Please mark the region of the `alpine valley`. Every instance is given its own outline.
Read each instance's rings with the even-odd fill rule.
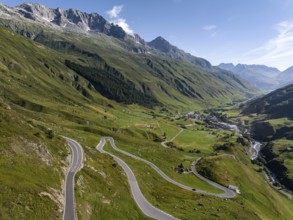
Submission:
[[[251,71],[241,70],[241,74],[235,72],[236,67],[227,65],[214,66],[204,58],[196,57],[176,47],[160,36],[148,43],[137,34],[128,34],[119,26],[109,22],[97,13],[87,13],[74,9],[64,10],[60,8],[52,9],[40,4],[28,3],[13,7],[0,4],[0,189],[0,219],[130,219],[293,219],[292,189],[293,172],[292,133],[292,84],[282,88],[287,82],[286,76],[277,83],[270,79],[281,73],[276,68],[264,68],[256,83],[251,83]],[[252,160],[256,140],[262,143],[258,158]],[[280,88],[266,95],[264,90],[270,90]],[[292,75],[289,68],[284,74]]]

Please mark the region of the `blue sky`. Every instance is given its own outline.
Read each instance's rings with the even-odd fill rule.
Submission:
[[[109,20],[119,24],[130,33],[133,31],[141,36],[148,42],[158,36],[162,36],[170,42],[175,45],[194,55],[206,58],[214,65],[224,62],[255,64],[263,64],[276,67],[282,70],[293,65],[293,0],[85,0],[81,1],[77,0],[64,0],[60,1],[54,0],[37,0],[39,1],[28,0],[31,2],[37,2],[53,8],[60,7],[65,9],[73,8],[88,12],[97,12]],[[25,1],[11,0],[2,0],[2,3],[11,6],[19,5]]]

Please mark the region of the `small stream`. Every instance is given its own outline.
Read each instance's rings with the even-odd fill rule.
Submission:
[[[254,151],[254,153],[252,155],[250,159],[252,160],[256,160],[258,156],[261,149],[261,143],[257,141],[253,144],[253,146],[252,147]]]
[[[285,190],[279,187],[274,186],[274,182],[278,182],[278,179],[277,179],[275,174],[271,172],[270,173],[269,175],[264,172],[266,177],[266,180],[273,188],[281,193],[287,197],[288,199],[293,200],[293,196],[290,194]],[[250,158],[252,161],[256,160],[259,156],[262,144],[259,141],[252,139],[251,138],[250,149],[249,151],[253,153],[252,154],[250,157]],[[218,122],[219,127],[227,130],[234,131],[237,136],[242,137],[243,135],[237,125],[227,123],[223,122]]]
[[[256,160],[258,158],[260,150],[261,150],[261,145],[262,145],[261,143],[257,141],[252,139],[251,146],[253,153],[250,158],[252,160]],[[236,135],[241,136],[242,136],[242,133],[241,135],[240,130],[237,125],[230,124],[222,122],[220,122],[220,124],[226,127],[230,130],[235,132]]]

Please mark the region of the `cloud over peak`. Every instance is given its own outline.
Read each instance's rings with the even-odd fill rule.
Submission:
[[[114,6],[111,10],[107,11],[107,13],[112,20],[110,20],[110,22],[121,27],[126,33],[132,36],[134,36],[134,32],[130,27],[125,18],[121,18],[120,15],[120,14],[122,11],[124,6],[122,5],[118,5],[120,6]]]
[[[110,10],[107,11],[107,13],[110,17],[111,18],[117,18],[121,12],[123,8],[123,5],[118,5],[120,6],[115,6]]]
[[[134,32],[130,27],[126,21],[127,20],[123,18],[120,18],[116,19],[112,21],[110,21],[116,25],[120,26],[127,34],[134,36]]]

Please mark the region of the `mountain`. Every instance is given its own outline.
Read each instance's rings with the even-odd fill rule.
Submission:
[[[147,45],[165,54],[166,54],[172,58],[177,59],[182,59],[187,61],[198,67],[202,68],[206,70],[210,70],[212,69],[212,65],[206,60],[202,58],[195,57],[190,54],[183,51],[184,50],[179,49],[175,46],[171,45],[168,41],[163,38],[163,37],[160,36],[150,42],[147,43]]]
[[[252,101],[245,108],[243,111],[244,114],[264,114],[268,116],[266,117],[273,118],[277,118],[286,117],[292,119],[293,119],[293,84],[291,84],[287,86],[274,91],[262,97]]]
[[[234,185],[241,185],[241,193],[238,199],[227,199],[228,206],[222,206],[223,199],[189,192],[165,181],[153,170],[138,161],[113,153],[125,161],[132,169],[144,193],[149,193],[148,199],[153,204],[160,204],[160,208],[179,218],[192,219],[210,217],[205,208],[212,206],[214,210],[221,209],[221,218],[226,219],[231,215],[251,219],[255,216],[275,217],[288,216],[291,210],[285,202],[279,205],[285,209],[281,214],[274,203],[269,203],[281,197],[268,186],[263,186],[263,177],[251,167],[242,147],[237,144],[234,138],[227,140],[231,150],[235,151],[237,157],[246,162],[242,164],[230,157],[217,157],[208,143],[224,143],[232,134],[220,129],[217,135],[211,135],[218,130],[208,128],[199,123],[192,129],[188,128],[185,131],[189,140],[204,140],[203,153],[192,152],[188,149],[164,148],[160,143],[164,136],[171,138],[180,130],[176,124],[183,123],[182,119],[173,119],[180,107],[172,108],[168,105],[164,107],[146,108],[139,105],[126,105],[107,98],[95,90],[104,85],[91,84],[85,77],[91,79],[95,76],[108,78],[100,74],[109,75],[115,86],[128,84],[126,79],[121,77],[114,69],[104,63],[93,54],[83,51],[85,57],[79,57],[80,50],[73,53],[60,52],[17,34],[9,29],[0,26],[0,131],[0,176],[1,182],[0,219],[62,219],[64,207],[64,181],[71,157],[70,150],[61,136],[67,136],[79,142],[84,150],[84,167],[76,174],[75,194],[77,215],[97,219],[146,219],[130,195],[130,189],[124,172],[112,157],[99,153],[96,148],[101,136],[110,136],[114,138],[118,147],[151,161],[173,178],[187,185],[182,175],[175,172],[173,166],[185,161],[186,155],[192,157],[199,156],[206,157],[208,153],[212,158],[224,158],[228,163],[227,167],[217,163],[217,169],[230,171],[233,166],[232,173],[225,173],[225,182],[228,175]],[[222,192],[203,182],[198,183],[193,175],[185,175],[191,185],[198,189],[220,193]],[[94,70],[86,66],[90,58],[100,62]],[[173,209],[183,199],[189,203],[182,204],[183,209]],[[186,142],[193,150],[195,145],[191,142]],[[249,198],[240,196],[247,193],[251,193]],[[255,187],[251,187],[251,178],[255,183]],[[113,204],[118,207],[113,213]],[[193,209],[204,205],[204,209]],[[158,202],[157,198],[167,198]],[[181,142],[184,147],[184,137]],[[104,148],[109,152],[108,146]]]
[[[209,62],[201,58],[194,57],[175,47],[160,37],[148,44],[137,35],[133,36],[127,34],[118,26],[111,24],[96,13],[89,14],[74,10],[51,9],[38,4],[23,4],[14,8],[1,5],[0,23],[18,33],[55,50],[76,57],[73,59],[66,61],[66,65],[90,82],[96,90],[106,97],[126,104],[135,103],[147,106],[161,105],[184,106],[209,106],[218,104],[224,101],[240,99],[246,97],[250,97],[258,91],[245,81],[229,72],[211,66]],[[94,75],[102,72],[109,77],[106,81]],[[134,91],[135,97],[130,98],[130,93],[126,92],[130,88]],[[110,86],[110,82],[115,82],[114,78],[118,78],[117,86]]]
[[[40,4],[35,4],[29,3],[27,4],[23,4],[14,8],[8,7],[2,4],[0,5],[1,17],[8,19],[16,19],[16,20],[24,18],[47,25],[47,26],[56,28],[56,27],[69,29],[73,31],[95,31],[103,33],[107,35],[112,36],[119,38],[125,38],[127,34],[123,30],[121,27],[109,23],[101,16],[96,13],[89,14],[82,12],[78,10],[68,9],[70,10],[64,10],[60,8],[55,9],[51,9],[44,6]]]
[[[281,72],[276,68],[270,67],[263,65],[255,65],[237,64],[235,67],[232,63],[228,64],[222,63],[218,66],[221,68],[232,72],[238,75],[260,89],[267,90],[271,90],[275,89],[279,87],[279,76]]]
[[[293,83],[293,66],[291,67],[290,67],[282,72],[279,76],[279,82],[280,80],[281,85],[285,86],[286,85]]]
[[[219,67],[226,70],[231,71],[235,68],[235,65],[232,63],[222,63],[218,65]]]
[[[119,153],[106,144],[104,149],[124,161],[133,171],[143,194],[152,205],[180,219],[208,219],[213,218],[228,219],[232,216],[242,219],[289,219],[292,215],[292,203],[288,202],[268,185],[264,184],[263,173],[256,172],[259,167],[252,165],[245,153],[245,147],[232,132],[209,127],[204,120],[192,121],[179,118],[185,112],[192,110],[202,111],[210,107],[221,106],[234,100],[245,99],[258,91],[235,74],[215,67],[208,71],[194,65],[183,59],[174,59],[167,54],[143,44],[138,35],[121,38],[97,31],[89,31],[73,24],[66,28],[50,22],[29,19],[17,14],[10,17],[5,13],[1,20],[0,31],[0,164],[0,219],[62,219],[64,208],[64,181],[73,155],[62,136],[66,136],[80,143],[84,151],[83,167],[75,176],[74,192],[76,208],[76,217],[88,219],[148,219],[130,195],[130,188],[124,171],[112,157],[97,151],[96,147],[102,136],[113,137],[117,147],[153,163],[171,178],[185,185],[213,193],[223,192],[203,181],[199,181],[194,175],[182,175],[174,170],[175,166],[190,167],[195,158],[201,157],[207,161],[200,164],[210,166],[210,176],[217,176],[223,185],[232,184],[239,187],[241,192],[236,199],[225,199],[184,190],[160,177],[155,170],[142,162]],[[177,135],[172,148],[163,148],[160,142],[165,139],[170,140]],[[237,159],[225,156],[233,153]]]
[[[96,13],[88,14],[75,9],[64,10],[60,8],[55,9],[51,9],[39,4],[27,3],[29,4],[23,4],[14,8],[8,7],[2,4],[0,7],[1,17],[8,19],[19,19],[26,18],[32,21],[41,23],[49,27],[65,29],[77,32],[96,32],[105,34],[120,39],[124,39],[129,38],[133,39],[138,43],[144,45],[144,52],[148,51],[152,48],[169,55],[172,58],[186,60],[197,66],[207,69],[211,69],[211,64],[204,59],[195,57],[190,54],[183,51],[172,45],[161,37],[159,37],[148,43],[147,43],[137,35],[133,36],[127,34],[122,28],[107,21],[101,16]],[[20,33],[29,37],[34,38],[36,34],[29,32],[25,33],[23,28],[17,29],[19,28],[11,24],[7,24],[7,22],[3,22],[3,24]],[[150,48],[146,46],[150,46]]]
[[[122,219],[134,216],[138,219],[145,219],[129,195],[129,188],[119,168],[110,171],[114,161],[109,157],[104,157],[95,150],[95,146],[99,141],[100,135],[132,137],[142,141],[143,137],[127,129],[128,124],[133,120],[152,120],[145,108],[138,106],[128,106],[109,100],[96,91],[94,85],[66,65],[65,60],[75,60],[74,56],[58,52],[43,45],[20,35],[0,25],[0,72],[1,76],[0,85],[0,152],[1,156],[0,167],[1,190],[0,211],[0,219],[62,219],[64,208],[64,184],[65,176],[71,161],[71,153],[62,136],[67,136],[78,140],[84,148],[86,160],[91,162],[84,162],[84,172],[79,172],[80,176],[76,176],[75,188],[79,191],[80,181],[87,190],[82,196],[85,201],[89,201],[88,207],[94,209],[95,205],[103,205],[105,201],[90,202],[90,196],[96,193],[103,197],[110,196],[112,202],[122,208],[126,203],[133,208],[113,214],[112,207],[107,204],[103,209],[110,219]],[[128,84],[127,80],[117,77],[112,84],[120,89],[124,89],[123,85]],[[113,69],[105,66],[108,72],[101,72],[105,74],[116,74]],[[81,204],[80,200],[76,197],[76,203]],[[127,90],[134,95],[136,91]],[[76,211],[80,213],[86,212]]]

